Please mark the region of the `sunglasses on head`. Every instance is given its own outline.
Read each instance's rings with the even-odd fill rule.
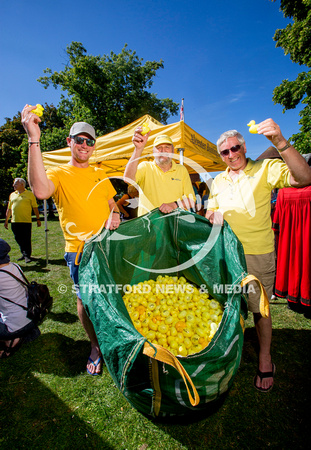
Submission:
[[[71,136],[72,139],[74,139],[75,143],[81,145],[86,141],[87,146],[91,147],[95,145],[95,141],[94,139],[84,138],[80,136]]]
[[[231,149],[226,149],[222,151],[220,151],[220,155],[223,156],[228,156],[230,151],[234,153],[238,152],[240,150],[241,146],[242,145],[236,145],[230,148]]]

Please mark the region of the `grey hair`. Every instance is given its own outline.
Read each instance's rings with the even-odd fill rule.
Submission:
[[[14,179],[14,183],[16,181],[22,182],[20,183],[23,183],[24,187],[26,186],[26,181],[22,178],[18,178],[18,177]]]
[[[237,137],[238,140],[241,145],[243,145],[245,144],[245,140],[243,136],[236,130],[228,130],[220,135],[219,139],[217,141],[217,150],[219,154],[220,152],[220,146],[229,138],[233,137]]]

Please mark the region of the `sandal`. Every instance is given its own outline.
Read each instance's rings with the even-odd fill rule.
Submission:
[[[92,374],[87,367],[87,371],[89,375],[95,376],[100,375],[101,369],[101,362],[102,358],[99,356],[96,361],[93,361],[90,356],[88,359],[88,364],[92,364],[94,366],[95,370]],[[96,372],[96,368],[99,366],[100,367],[100,371],[98,372]]]
[[[23,342],[23,338],[16,338],[11,340],[8,346],[5,345],[5,343],[4,341],[0,347],[0,350],[4,350],[2,354],[1,352],[0,359],[3,359],[11,356],[20,349],[21,346]],[[19,339],[17,343],[13,346],[14,343],[16,339]]]
[[[259,377],[261,381],[265,378],[274,378],[274,376],[276,372],[276,367],[274,363],[272,363],[272,371],[270,372],[262,372],[258,369],[253,382],[254,386],[258,391],[263,392],[268,392],[272,389],[273,385],[273,382],[272,384],[269,388],[265,389],[256,385],[257,377]]]

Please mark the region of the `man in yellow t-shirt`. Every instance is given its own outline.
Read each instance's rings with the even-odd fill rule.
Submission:
[[[154,157],[154,162],[144,161],[139,164],[143,150],[147,142],[150,133],[142,135],[142,127],[138,127],[134,132],[133,141],[135,148],[133,154],[128,163],[125,169],[124,178],[127,183],[137,183],[139,187],[139,203],[138,216],[145,214],[157,207],[164,213],[169,213],[179,206],[188,209],[193,208],[195,203],[195,196],[189,174],[185,166],[178,164],[172,159],[174,151],[174,146],[170,137],[166,135],[157,136],[154,141],[153,153]]]
[[[75,284],[77,295],[77,307],[79,318],[91,342],[91,351],[86,367],[89,374],[98,375],[102,368],[102,359],[97,337],[92,324],[83,306],[79,289],[78,266],[75,262],[78,250],[85,240],[100,231],[104,226],[112,230],[118,228],[120,221],[119,211],[113,198],[116,192],[108,179],[104,170],[89,165],[89,160],[95,148],[96,140],[95,130],[91,125],[85,122],[77,122],[71,127],[67,143],[70,148],[71,156],[69,163],[45,172],[39,144],[40,134],[39,124],[41,120],[38,116],[31,112],[33,107],[26,105],[22,112],[22,123],[28,135],[29,144],[28,175],[30,185],[37,198],[46,199],[53,196],[59,214],[60,222],[66,242],[65,252],[65,258],[70,270],[70,274]]]
[[[248,272],[256,276],[266,289],[269,299],[272,295],[275,273],[274,239],[271,227],[270,212],[271,191],[275,188],[281,188],[287,186],[299,187],[311,184],[311,170],[305,160],[283,136],[279,126],[270,118],[258,124],[258,133],[267,137],[278,150],[285,162],[277,159],[254,161],[246,157],[246,147],[244,137],[234,129],[222,134],[217,142],[217,147],[222,159],[228,166],[226,171],[216,176],[212,184],[205,218],[216,224],[222,224],[224,218],[229,224],[243,245]],[[267,318],[261,318],[259,306],[260,292],[250,292],[248,298],[248,308],[252,312],[259,342],[259,364],[257,373],[254,379],[254,387],[264,393],[272,389],[275,366],[272,362],[270,352],[272,333],[271,315]]]
[[[41,225],[37,202],[35,197],[31,191],[25,189],[26,181],[21,178],[15,178],[13,185],[15,191],[10,194],[8,206],[4,226],[8,230],[8,222],[11,216],[11,227],[16,241],[20,248],[22,256],[18,259],[19,261],[23,260],[27,263],[31,262],[31,257],[32,247],[31,242],[32,220],[32,209],[37,217],[37,226],[40,227]]]

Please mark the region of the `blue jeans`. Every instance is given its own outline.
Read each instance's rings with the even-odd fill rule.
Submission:
[[[75,290],[77,295],[81,300],[81,296],[79,288],[79,276],[78,278],[79,265],[76,265],[75,262],[77,252],[66,252],[64,256],[64,258],[70,270],[70,276],[74,283]],[[81,254],[79,258],[79,262],[80,262],[82,254]]]

